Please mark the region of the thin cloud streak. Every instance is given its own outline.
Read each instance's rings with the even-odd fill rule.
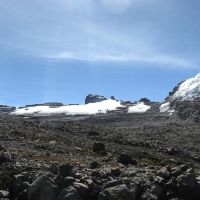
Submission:
[[[183,33],[177,29],[175,33],[171,25],[175,21],[174,28],[181,23],[178,19],[181,15],[173,16],[173,21],[170,21],[170,16],[166,8],[168,4],[169,8],[173,7],[178,9],[178,4],[171,0],[164,3],[157,0],[75,0],[63,0],[59,1],[53,0],[37,0],[30,3],[19,3],[11,6],[7,3],[0,3],[4,12],[11,9],[11,15],[8,19],[1,17],[0,34],[0,45],[3,49],[16,51],[16,55],[22,55],[51,60],[65,61],[68,60],[94,62],[132,63],[143,64],[154,64],[158,67],[162,68],[196,68],[197,60],[193,58],[194,52],[192,44],[197,44],[196,40],[192,41],[193,36],[185,38]],[[184,29],[191,30],[183,23]],[[196,55],[200,49],[196,47]],[[161,12],[164,6],[166,12]],[[31,6],[32,10],[28,11]],[[183,43],[187,48],[183,47]]]
[[[82,55],[70,52],[61,52],[61,53],[53,55],[48,55],[43,57],[43,58],[63,61],[72,60],[77,61],[96,62],[110,62],[117,63],[115,62],[128,63],[138,63],[153,64],[161,66],[166,68],[166,66],[172,66],[176,68],[178,67],[181,68],[195,68],[194,64],[186,60],[179,58],[162,55],[156,54],[158,55],[148,55],[148,56],[129,54],[98,54]]]

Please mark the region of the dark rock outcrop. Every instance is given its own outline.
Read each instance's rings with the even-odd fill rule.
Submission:
[[[146,104],[147,105],[151,103],[151,101],[147,98],[142,98],[138,101],[141,102],[142,102]]]
[[[71,175],[73,167],[71,164],[67,163],[68,164],[61,165],[59,168],[59,175],[65,177]]]
[[[180,86],[184,81],[182,81],[176,85],[170,93],[169,91],[169,96],[165,98],[166,101],[170,101],[172,97],[178,90]]]
[[[96,153],[105,153],[106,151],[105,145],[103,143],[97,142],[93,144],[92,150]]]
[[[177,101],[173,103],[173,109],[176,110],[178,115],[181,119],[186,120],[188,119],[195,122],[200,122],[200,101]]]
[[[129,154],[125,153],[121,153],[118,158],[118,162],[121,163],[125,165],[132,164],[137,165],[137,161],[132,159],[132,158]]]
[[[56,107],[54,108],[64,106],[64,104],[56,102],[47,102],[49,103],[35,104],[27,105],[23,107],[18,107],[21,108],[34,107],[39,106],[43,106]]]
[[[12,112],[17,108],[13,106],[1,105],[0,106],[0,112],[6,112],[4,113],[10,112]]]
[[[86,95],[85,104],[92,103],[100,102],[106,100],[107,100],[107,98],[103,96],[99,95],[95,95],[89,94],[87,97]]]
[[[197,76],[182,82],[178,83],[177,86],[174,87],[173,91],[169,93],[169,95],[165,100],[170,103],[170,109],[176,111],[177,114],[181,119],[186,120],[188,119],[195,122],[199,122],[200,120],[200,90],[199,92],[200,82],[199,75],[197,75]],[[182,84],[186,84],[186,86],[182,86]]]

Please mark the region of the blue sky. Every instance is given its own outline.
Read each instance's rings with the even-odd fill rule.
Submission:
[[[65,103],[82,103],[87,93],[101,94],[108,97],[114,94],[118,99],[135,100],[146,97],[156,101],[162,101],[177,83],[199,73],[200,49],[200,42],[199,38],[200,32],[200,2],[196,0],[190,1],[184,0],[61,0],[0,0],[0,92],[0,104],[20,105],[53,101],[57,101]]]

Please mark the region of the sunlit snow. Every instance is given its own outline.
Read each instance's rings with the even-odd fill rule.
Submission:
[[[69,105],[57,107],[41,106],[28,107],[24,108],[19,108],[14,112],[11,114],[20,115],[50,115],[54,114],[54,115],[58,114],[73,115],[92,115],[100,113],[107,113],[107,111],[110,111],[115,110],[119,107],[123,107],[119,101],[109,99],[104,101],[95,103],[91,103],[84,105]]]
[[[178,90],[172,97],[172,99],[185,100],[193,100],[195,98],[200,97],[200,74],[196,75],[196,76],[185,81],[180,85]]]
[[[168,112],[170,109],[170,103],[168,102],[164,103],[160,106],[160,112]]]
[[[145,105],[144,102],[140,102],[138,103],[133,106],[129,107],[128,112],[129,113],[143,113],[150,109],[151,107],[152,106]]]

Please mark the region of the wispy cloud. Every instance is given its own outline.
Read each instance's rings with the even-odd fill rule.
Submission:
[[[178,30],[174,31],[166,20],[170,20],[170,13],[162,13],[163,3],[157,0],[78,0],[63,0],[59,1],[55,0],[35,0],[34,2],[24,3],[20,3],[9,6],[8,3],[0,3],[3,12],[0,15],[0,21],[2,25],[0,25],[0,44],[2,48],[6,48],[15,49],[17,53],[47,59],[54,59],[62,61],[67,60],[75,60],[93,62],[127,62],[140,64],[144,63],[161,67],[188,68],[192,68],[197,65],[191,55],[192,49],[185,48],[181,48],[182,44],[193,39],[188,37],[183,38],[182,32]],[[1,16],[7,10],[12,10],[11,15],[5,19]],[[176,7],[174,1],[170,0],[163,7],[172,6]],[[181,23],[175,23],[174,17],[171,21],[175,27]],[[28,11],[30,7],[32,8],[30,12]]]
[[[86,55],[69,52],[62,52],[57,54],[45,55],[46,59],[52,59],[60,61],[72,60],[76,61],[97,62],[106,62],[121,63],[123,67],[123,63],[130,63],[135,64],[133,63],[153,64],[156,66],[154,67],[161,66],[165,68],[167,67],[176,68],[195,68],[195,65],[191,62],[187,60],[185,60],[181,58],[172,57],[164,55],[146,55],[126,54],[116,54],[118,53],[112,54],[107,53],[103,54],[97,54],[93,53],[89,54]]]

